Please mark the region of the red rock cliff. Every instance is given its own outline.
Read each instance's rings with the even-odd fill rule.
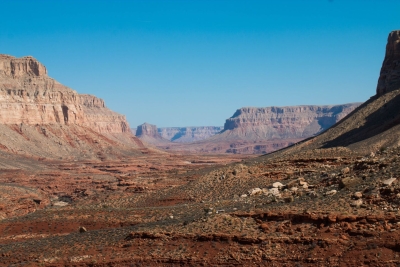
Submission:
[[[129,131],[129,126],[124,116],[110,110],[105,105],[103,100],[91,95],[81,95],[69,88],[48,77],[46,67],[31,56],[19,58],[6,55],[0,55],[0,124],[23,124],[34,125],[38,124],[42,125],[55,123],[60,124],[74,124],[88,127],[100,133],[123,133]]]

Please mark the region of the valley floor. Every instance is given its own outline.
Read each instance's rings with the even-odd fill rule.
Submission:
[[[355,154],[346,149],[320,149],[297,155],[252,157],[240,155],[197,155],[151,154],[119,161],[85,162],[40,161],[31,170],[15,169],[2,169],[0,176],[0,256],[0,266],[398,266],[400,262],[400,185],[397,179],[399,172],[400,150],[393,149],[368,155]]]

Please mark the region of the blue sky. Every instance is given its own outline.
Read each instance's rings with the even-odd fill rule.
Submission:
[[[221,126],[239,107],[250,106],[260,107],[311,104],[336,104],[365,101],[374,94],[389,32],[400,28],[400,1],[394,0],[379,1],[365,0],[276,0],[272,1],[242,0],[145,0],[141,1],[69,0],[0,0],[0,5],[2,12],[0,34],[0,53],[21,56],[32,55],[46,66],[51,77],[81,93],[93,94],[104,99],[109,108],[126,115],[132,128],[144,122],[155,124],[160,127],[175,126]]]

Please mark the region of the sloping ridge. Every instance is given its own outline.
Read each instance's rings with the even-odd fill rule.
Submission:
[[[376,94],[352,112],[344,119],[323,133],[313,138],[308,139],[289,148],[279,151],[274,155],[288,154],[313,149],[327,149],[337,147],[346,147],[354,152],[361,153],[367,153],[372,152],[389,147],[396,147],[400,145],[400,84],[399,86],[400,68],[398,62],[400,62],[400,31],[394,31],[389,34],[388,43],[386,47],[386,53],[381,70]]]

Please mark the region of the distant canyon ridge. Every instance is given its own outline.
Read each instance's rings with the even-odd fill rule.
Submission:
[[[232,116],[225,121],[224,127],[207,126],[199,127],[184,127],[158,128],[154,125],[146,123],[139,125],[135,131],[136,136],[143,141],[156,146],[162,149],[185,152],[220,153],[236,153],[257,154],[268,153],[285,147],[293,144],[306,138],[314,136],[326,130],[341,120],[358,107],[362,103],[351,103],[339,105],[324,105],[322,106],[312,105],[277,107],[266,107],[262,108],[250,107],[239,108]]]
[[[223,126],[179,127],[158,128],[154,125],[146,123],[137,127],[133,134],[125,117],[107,108],[103,100],[91,95],[81,94],[49,77],[46,67],[33,57],[29,56],[18,58],[7,55],[0,55],[0,153],[18,154],[31,157],[59,159],[93,159],[122,158],[126,156],[152,152],[170,151],[189,153],[233,153],[258,154],[271,152],[283,148],[324,131],[352,112],[360,103],[354,103],[341,105],[315,106],[266,107],[262,108],[247,107],[238,109],[231,118],[227,119]],[[391,90],[383,75],[380,80],[382,92]],[[397,76],[396,71],[391,76]],[[393,52],[393,57],[398,56]]]

